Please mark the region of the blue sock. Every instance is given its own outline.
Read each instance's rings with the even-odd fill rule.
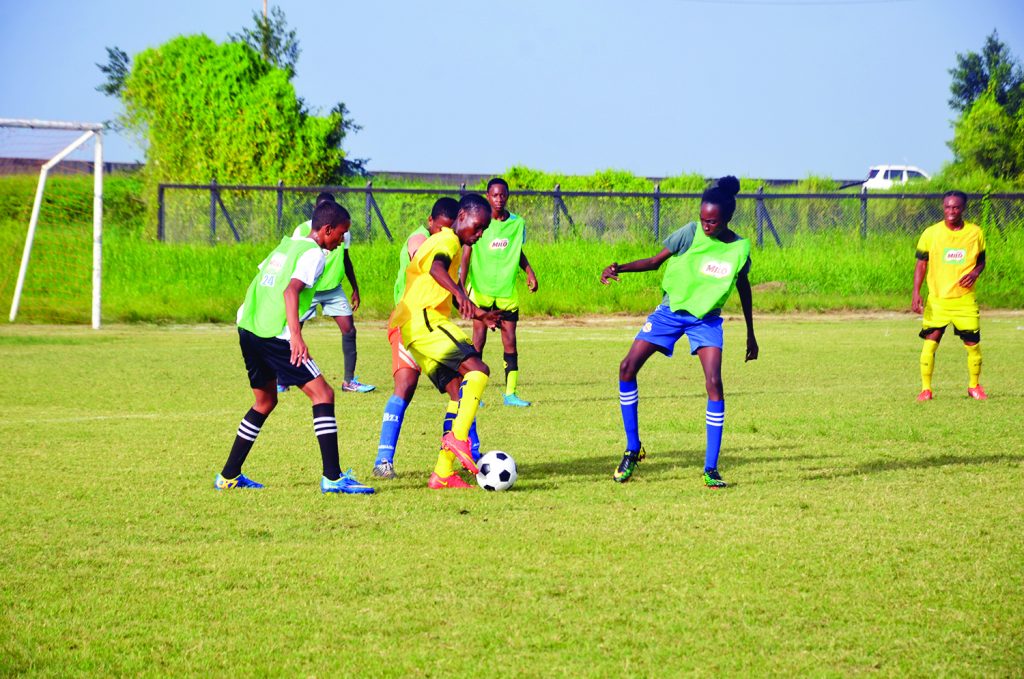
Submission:
[[[717,468],[722,439],[722,433],[725,417],[725,400],[719,401],[708,400],[706,414],[706,444],[705,471]]]
[[[626,450],[635,452],[640,450],[641,446],[638,430],[638,392],[637,381],[620,381],[619,391],[620,405],[626,438]]]
[[[393,462],[396,447],[408,402],[393,394],[386,403],[382,419],[382,424],[378,449],[375,465],[386,461]]]
[[[469,437],[471,444],[471,454],[475,462],[480,456],[480,442],[477,427],[476,420],[475,418],[470,427],[469,433]]]

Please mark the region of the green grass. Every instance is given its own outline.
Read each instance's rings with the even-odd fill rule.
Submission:
[[[290,391],[267,423],[245,469],[266,491],[219,494],[210,488],[250,398],[233,328],[225,326],[115,327],[3,326],[0,330],[0,357],[7,369],[0,422],[0,674],[71,675],[659,676],[688,674],[729,675],[1016,676],[1023,665],[1024,453],[1019,421],[1024,408],[1024,314],[983,315],[986,403],[966,399],[964,351],[951,336],[938,350],[934,402],[917,404],[917,320],[912,316],[759,318],[760,361],[742,363],[742,322],[727,321],[724,376],[729,406],[721,468],[732,488],[715,492],[701,487],[704,395],[697,362],[682,351],[672,361],[655,356],[640,376],[641,430],[650,457],[626,486],[609,479],[623,449],[615,370],[642,318],[628,317],[524,324],[520,330],[521,393],[536,404],[528,410],[502,408],[497,384],[489,386],[479,419],[485,447],[506,449],[519,460],[520,480],[510,493],[432,492],[424,486],[434,459],[444,401],[424,382],[408,413],[396,460],[401,476],[372,497],[322,497],[317,490],[319,463],[306,397]],[[338,397],[343,463],[368,480],[390,378],[388,349],[380,323],[361,322],[359,375],[379,391]],[[306,334],[318,362],[335,385],[342,365],[337,330],[313,323]],[[493,334],[484,358],[498,367],[500,349]]]

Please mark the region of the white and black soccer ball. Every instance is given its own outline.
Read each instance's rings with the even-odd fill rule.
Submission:
[[[509,489],[517,479],[517,467],[515,461],[508,453],[496,450],[488,452],[479,459],[478,464],[479,472],[477,476],[477,481],[484,490],[491,491],[501,491]]]

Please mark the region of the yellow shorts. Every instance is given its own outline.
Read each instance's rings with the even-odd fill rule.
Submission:
[[[519,308],[518,297],[494,297],[472,290],[470,293],[470,297],[474,304],[485,311],[494,310],[502,311],[502,320],[518,321],[519,315]]]
[[[966,342],[975,342],[980,341],[979,309],[973,292],[960,297],[945,299],[929,296],[925,308],[920,336],[924,337],[936,329],[945,329],[948,325],[952,324],[954,328],[954,333]]]
[[[401,328],[402,343],[420,366],[423,372],[442,393],[450,381],[458,377],[461,364],[470,357],[479,356],[468,336],[456,325],[441,315],[422,312],[414,315]]]

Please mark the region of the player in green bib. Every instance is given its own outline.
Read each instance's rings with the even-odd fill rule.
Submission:
[[[487,185],[487,198],[492,210],[491,222],[481,239],[473,246],[464,248],[460,281],[470,292],[472,301],[483,310],[496,310],[501,312],[501,332],[506,382],[503,402],[507,406],[526,407],[532,405],[518,396],[518,358],[516,328],[519,315],[519,304],[516,286],[519,269],[525,271],[527,287],[532,293],[538,290],[537,278],[523,250],[526,234],[525,220],[519,215],[510,212],[506,209],[509,193],[508,183],[503,178],[492,178]],[[482,356],[487,336],[487,327],[482,321],[473,321],[473,342],[476,349]]]
[[[214,486],[217,490],[258,489],[264,486],[242,474],[242,467],[263,425],[278,403],[278,385],[297,386],[311,399],[314,431],[321,451],[323,470],[320,487],[323,493],[371,494],[373,489],[358,482],[350,472],[342,474],[340,469],[333,388],[328,384],[310,355],[301,333],[300,311],[309,307],[316,284],[324,271],[325,251],[336,250],[350,226],[350,216],[346,210],[332,201],[326,201],[314,209],[309,235],[285,237],[260,265],[237,314],[237,330],[242,354],[255,402],[240,422],[233,445],[223,469],[215,478]]]
[[[725,416],[724,393],[721,376],[723,337],[720,310],[734,288],[738,291],[747,329],[746,361],[758,358],[758,346],[754,335],[751,288],[748,280],[750,243],[727,227],[735,211],[739,182],[734,176],[724,177],[702,194],[699,225],[690,223],[672,234],[664,241],[664,249],[652,257],[622,264],[614,263],[605,268],[601,276],[602,285],[617,279],[620,273],[656,270],[667,261],[662,287],[665,293],[662,303],[648,318],[619,369],[619,398],[626,438],[626,451],[612,478],[619,483],[628,481],[645,454],[639,438],[637,373],[656,351],[671,357],[676,343],[685,333],[689,341],[691,352],[699,357],[705,375],[707,395],[704,484],[712,489],[726,487],[717,468]]]

